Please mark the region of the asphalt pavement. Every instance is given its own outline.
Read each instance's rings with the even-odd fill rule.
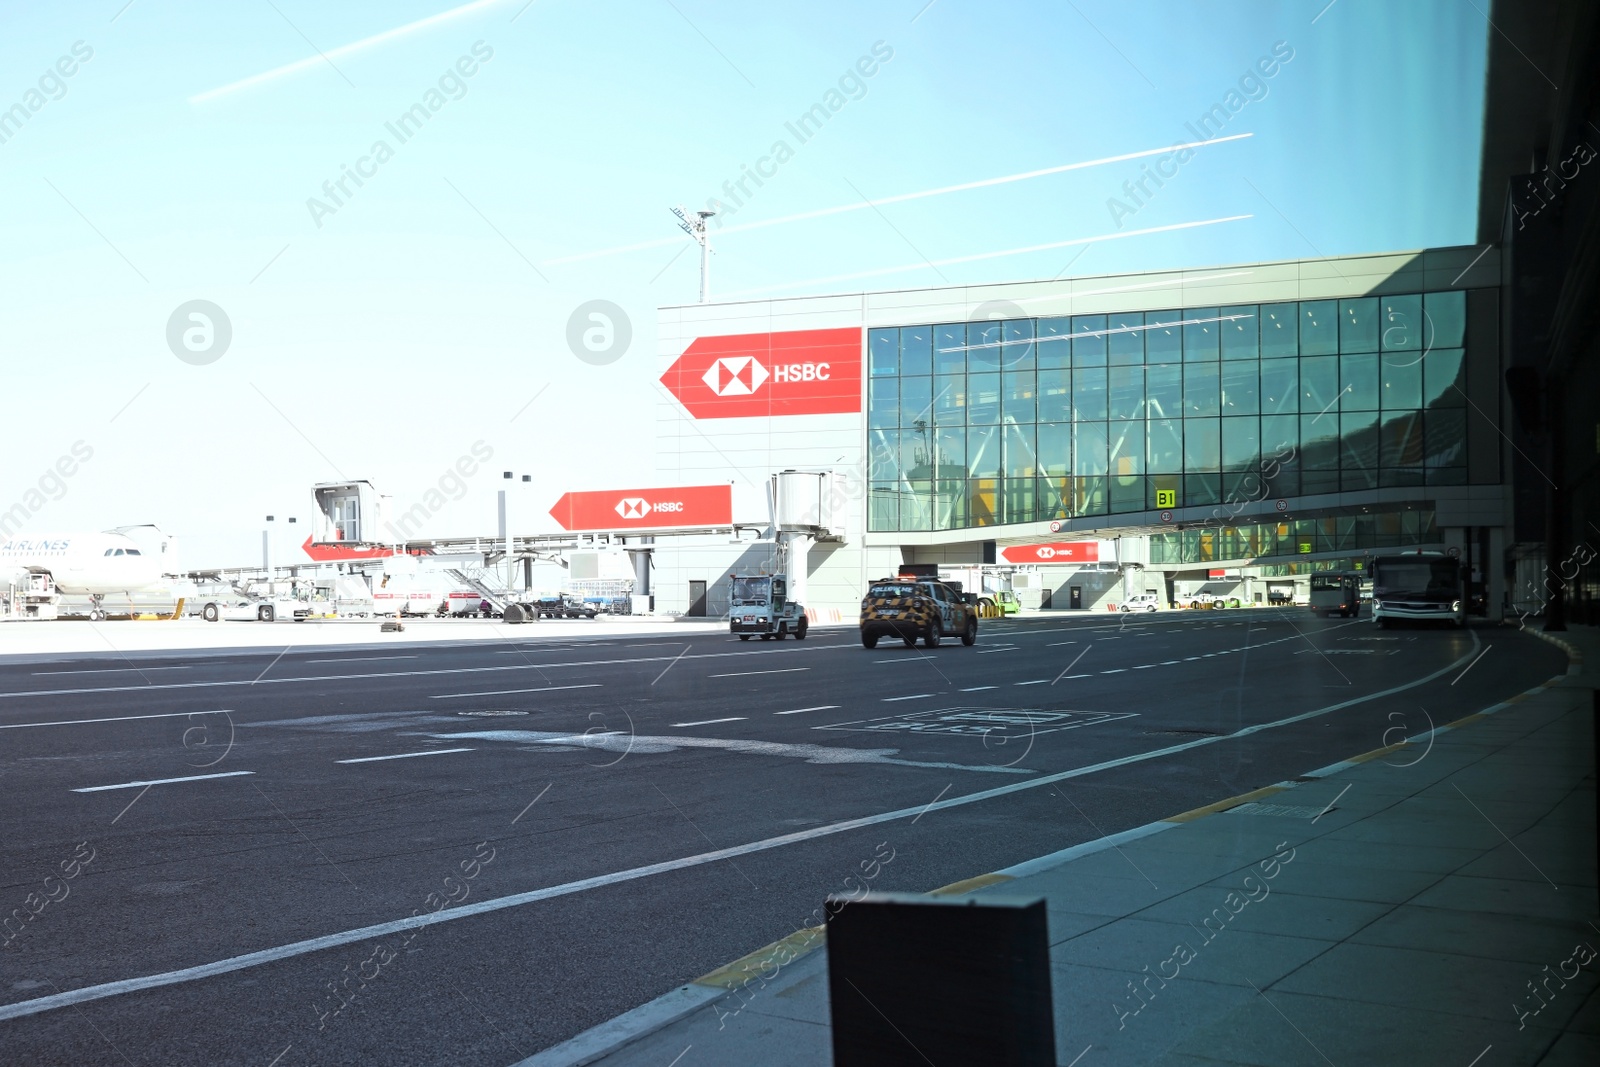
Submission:
[[[740,642],[724,633],[610,635],[583,622],[500,630],[504,640],[354,649],[178,650],[0,663],[0,916],[11,915],[0,963],[0,1044],[14,1063],[506,1064],[545,1050],[791,932],[877,856],[873,889],[921,891],[1011,866],[1285,779],[1511,697],[1563,669],[1561,651],[1511,629],[1377,631],[1368,620],[1314,620],[1301,608],[1127,616],[1043,615],[986,622],[977,646],[861,648],[853,628],[815,627],[806,642]]]

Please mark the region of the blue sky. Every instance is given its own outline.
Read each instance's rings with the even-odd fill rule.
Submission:
[[[42,4],[0,0],[0,110],[21,103],[27,120],[0,128],[0,198],[7,216],[0,252],[0,356],[11,399],[26,395],[46,417],[25,432],[13,417],[0,479],[0,510],[20,500],[80,438],[95,455],[28,520],[30,532],[154,521],[183,536],[190,565],[246,564],[257,558],[261,514],[307,516],[312,482],[367,477],[408,507],[481,438],[495,457],[428,526],[436,534],[492,532],[499,469],[533,473],[523,512],[539,518],[562,491],[651,482],[657,306],[696,299],[698,259],[667,208],[703,206],[783,141],[792,149],[714,234],[713,294],[795,294],[999,281],[1407,249],[1473,242],[1487,23],[1471,3],[1370,0],[1205,4],[895,2],[762,5],[695,0],[313,3],[306,0]],[[1246,103],[1170,179],[1136,203],[1124,190],[1153,156],[749,229],[748,224],[1169,147],[1232,90]],[[564,341],[572,309],[595,298],[620,304],[634,325],[627,354],[605,367],[578,361]],[[167,345],[168,317],[196,298],[221,306],[233,326],[229,350],[205,366],[179,361]],[[803,143],[787,126],[833,91],[843,105]],[[386,127],[433,91],[439,109],[404,143]],[[334,205],[322,185],[358,165],[371,175]],[[1135,230],[1158,231],[1044,252],[991,254]]]

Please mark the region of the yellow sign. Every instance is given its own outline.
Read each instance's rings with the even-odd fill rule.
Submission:
[[[1312,543],[1307,541],[1301,541],[1298,545],[1299,554],[1310,554],[1312,551]]]
[[[1176,507],[1176,489],[1156,489],[1156,506],[1159,508],[1172,508]]]

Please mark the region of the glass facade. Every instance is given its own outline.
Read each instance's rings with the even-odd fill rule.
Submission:
[[[1466,483],[1465,293],[1453,292],[871,329],[868,341],[869,530],[932,531],[1127,513],[1399,486],[1457,485]]]
[[[1191,528],[1153,532],[1150,536],[1150,562],[1152,566],[1204,563],[1265,557],[1290,557],[1337,552],[1361,554],[1376,550],[1406,548],[1438,542],[1439,537],[1433,509],[1417,509],[1366,514],[1338,515],[1233,526]],[[1300,573],[1327,565],[1307,563],[1303,569],[1292,564],[1273,573]]]

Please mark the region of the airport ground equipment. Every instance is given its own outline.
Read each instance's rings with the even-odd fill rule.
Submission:
[[[786,578],[772,575],[736,575],[731,578],[729,617],[731,633],[738,635],[743,642],[757,635],[763,640],[780,640],[788,634],[801,641],[807,636],[808,622],[802,603],[787,598]]]

